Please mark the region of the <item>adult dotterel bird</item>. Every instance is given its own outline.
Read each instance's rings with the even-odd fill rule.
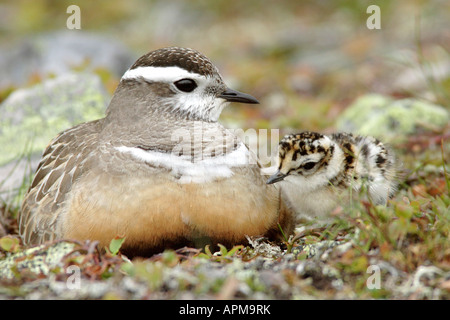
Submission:
[[[283,180],[282,189],[284,194],[297,214],[299,218],[305,218],[324,217],[340,204],[347,204],[352,197],[362,191],[366,190],[370,200],[377,204],[386,204],[388,198],[394,195],[397,187],[398,166],[394,154],[380,141],[372,137],[356,136],[346,133],[339,133],[328,135],[312,132],[304,132],[285,136],[279,143],[277,170],[267,181],[269,185]]]
[[[245,236],[263,235],[277,237],[279,223],[286,233],[292,231],[292,217],[281,201],[278,187],[267,185],[255,157],[239,139],[217,122],[221,111],[229,102],[258,103],[252,96],[227,88],[216,67],[203,55],[192,49],[172,47],[153,51],[139,58],[123,76],[108,107],[104,118],[78,125],[59,134],[46,149],[23,203],[19,217],[19,231],[25,243],[34,244],[58,238],[99,240],[100,246],[105,246],[116,236],[126,236],[122,251],[129,255],[148,255],[168,247],[191,245],[204,238],[213,243],[231,244],[245,241]]]

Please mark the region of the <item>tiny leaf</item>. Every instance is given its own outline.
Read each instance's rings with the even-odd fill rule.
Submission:
[[[117,236],[113,239],[112,239],[109,245],[109,250],[113,255],[117,255],[122,245],[126,238],[127,237],[123,237]]]
[[[11,236],[7,236],[0,238],[0,248],[5,251],[10,252],[15,252],[17,249],[19,244],[19,240],[17,238],[9,237]]]
[[[227,255],[228,251],[224,245],[220,244],[218,244],[218,245],[220,249],[221,256],[225,257]]]
[[[210,249],[210,247],[211,246],[207,245],[205,247],[205,252],[207,256],[212,257],[212,253]]]
[[[229,258],[230,257],[234,255],[234,254],[240,250],[241,250],[245,247],[242,245],[237,245],[235,246],[231,249],[230,250],[228,253]]]

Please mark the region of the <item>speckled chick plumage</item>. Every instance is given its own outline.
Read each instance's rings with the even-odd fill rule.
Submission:
[[[337,133],[328,135],[312,132],[286,135],[279,143],[278,160],[278,171],[270,177],[267,183],[282,181],[282,188],[291,204],[300,217],[311,217],[328,215],[336,206],[346,204],[351,197],[365,192],[374,204],[386,204],[387,200],[394,195],[397,188],[397,162],[392,151],[376,138],[368,136],[358,136],[347,133]]]

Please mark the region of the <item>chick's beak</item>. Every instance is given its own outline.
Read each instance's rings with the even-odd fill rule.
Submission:
[[[235,102],[253,104],[259,104],[259,101],[251,95],[234,90],[227,88],[226,90],[219,95],[219,97],[224,99],[229,102]]]
[[[269,177],[269,178],[266,182],[266,184],[272,184],[283,180],[287,175],[279,171],[278,171],[276,173]]]

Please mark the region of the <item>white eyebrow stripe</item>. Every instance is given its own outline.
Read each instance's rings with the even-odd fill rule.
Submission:
[[[146,66],[127,70],[120,80],[144,78],[145,80],[157,82],[172,82],[180,80],[185,78],[198,79],[205,79],[205,76],[200,75],[196,73],[189,72],[186,70],[179,67],[174,66],[168,67],[160,67]]]

